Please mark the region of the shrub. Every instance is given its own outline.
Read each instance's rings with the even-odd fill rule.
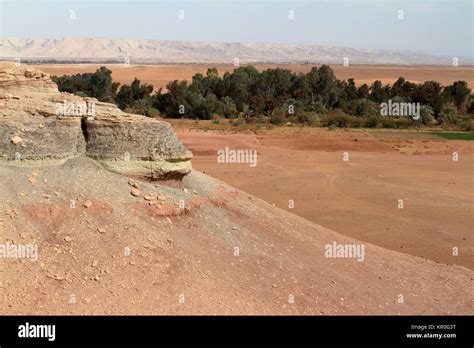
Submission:
[[[231,125],[236,126],[241,126],[245,124],[246,124],[246,122],[244,118],[242,117],[236,117],[238,118],[234,118],[231,122]]]
[[[432,108],[430,106],[424,105],[420,107],[420,119],[422,123],[428,126],[431,126],[435,124],[434,112]]]
[[[448,126],[455,125],[457,122],[456,108],[449,106],[444,109],[440,115],[439,120],[440,124],[444,126]]]
[[[259,125],[265,124],[267,122],[266,118],[262,115],[259,115],[256,121],[256,124]]]
[[[460,130],[465,131],[473,131],[474,129],[474,119],[470,118],[466,119],[463,119],[458,125]]]
[[[317,101],[312,104],[312,110],[318,114],[324,114],[328,111],[323,103],[319,101]]]
[[[270,118],[270,123],[276,125],[282,124],[286,122],[287,122],[286,114],[286,110],[285,110],[281,108],[277,108],[273,110],[273,111]]]
[[[132,107],[134,113],[137,114],[147,116],[151,116],[151,102],[147,99],[140,99],[135,101],[134,100]]]
[[[211,118],[212,122],[211,120],[212,124],[220,124],[220,119],[219,115],[215,114],[213,114]]]
[[[344,114],[334,114],[332,115],[326,115],[322,117],[321,118],[321,124],[326,127],[334,126],[337,127],[341,127],[345,128],[351,126],[351,116]]]
[[[305,112],[299,112],[296,118],[296,121],[303,124],[312,126],[316,126],[319,122],[319,116],[314,112],[303,111]]]

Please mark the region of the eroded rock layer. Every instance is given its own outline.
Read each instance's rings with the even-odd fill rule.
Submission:
[[[183,146],[167,122],[125,113],[112,104],[100,102],[93,98],[84,98],[67,93],[60,93],[48,75],[27,66],[6,62],[0,62],[0,159],[15,164],[38,164],[65,160],[83,154],[97,160],[107,168],[116,172],[153,178],[179,178],[191,172],[192,153]]]

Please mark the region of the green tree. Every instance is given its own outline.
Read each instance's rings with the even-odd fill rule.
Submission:
[[[386,91],[382,85],[382,82],[379,80],[375,80],[377,81],[374,81],[370,88],[371,92],[370,95],[370,99],[375,102],[377,103],[381,103],[385,101],[387,101],[387,96]]]
[[[471,89],[469,89],[466,81],[456,81],[450,86],[445,87],[443,92],[444,96],[456,106],[459,111],[463,112],[466,110],[468,98],[471,92]]]
[[[152,107],[151,103],[149,99],[140,99],[134,101],[132,106],[134,113],[141,115],[147,116],[151,116],[151,107]]]

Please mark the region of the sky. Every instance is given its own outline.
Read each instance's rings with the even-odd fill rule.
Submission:
[[[44,1],[0,0],[0,36],[5,37],[48,38],[71,37],[90,37],[222,42],[260,42],[309,44],[346,47],[419,51],[442,56],[473,57],[473,32],[474,0],[303,0],[283,1],[275,0],[245,1],[203,0],[185,1],[181,0],[171,1],[150,0],[146,1],[103,0],[85,1]]]

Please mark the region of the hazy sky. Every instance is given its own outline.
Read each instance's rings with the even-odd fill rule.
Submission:
[[[216,1],[159,1],[155,0],[143,1],[104,0],[84,1],[20,1],[0,0],[1,36],[41,38],[52,37],[97,37],[201,41],[298,43],[366,48],[414,50],[446,56],[473,56],[473,0],[394,0],[278,1]],[[179,10],[184,10],[184,19],[179,19]],[[289,11],[294,11],[294,19],[289,19]],[[70,19],[71,11],[75,11],[75,19]],[[403,11],[403,19],[399,19],[399,11]]]

